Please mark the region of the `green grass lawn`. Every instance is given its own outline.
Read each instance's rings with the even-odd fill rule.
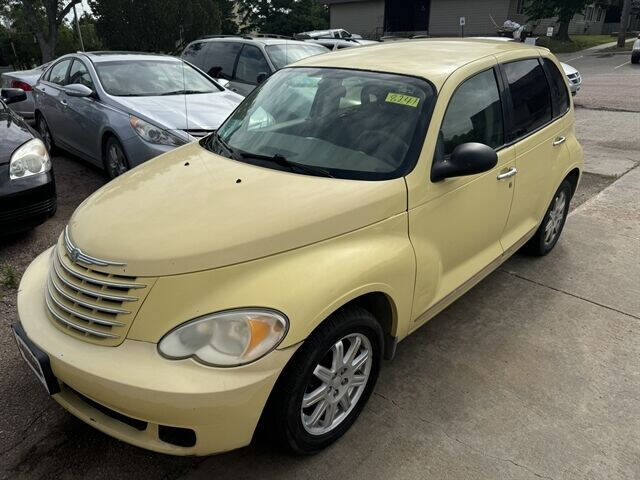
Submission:
[[[572,35],[570,42],[563,42],[544,36],[539,37],[537,44],[550,49],[554,53],[566,53],[578,51],[606,43],[616,41],[616,39],[610,35]]]

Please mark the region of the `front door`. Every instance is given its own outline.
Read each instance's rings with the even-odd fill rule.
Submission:
[[[513,117],[511,139],[516,142],[516,166],[518,173],[515,179],[515,190],[513,204],[508,223],[502,238],[503,248],[507,250],[520,245],[525,238],[535,232],[547,209],[562,174],[562,157],[570,154],[564,141],[569,135],[566,114],[569,108],[569,100],[564,79],[560,78],[561,85],[565,92],[557,87],[552,90],[548,79],[554,79],[546,72],[540,57],[503,63],[502,67],[505,83],[508,87],[512,105]]]
[[[492,170],[480,174],[448,179],[430,184],[425,203],[409,210],[409,224],[410,238],[416,253],[417,267],[413,317],[420,322],[429,318],[428,314],[454,297],[459,288],[488,270],[503,254],[500,239],[508,218],[513,195],[513,174],[515,163],[515,149],[511,146],[505,147],[504,118],[496,68],[489,68],[463,81],[452,95],[440,126],[433,162],[445,161],[458,145],[469,142],[479,142],[498,150],[498,163]],[[445,83],[444,93],[449,89]],[[447,98],[443,92],[441,98]]]
[[[64,59],[53,66],[36,86],[36,94],[38,97],[37,105],[43,115],[54,138],[59,143],[66,144],[66,137],[64,134],[64,125],[67,108],[67,98],[63,89],[67,82],[68,77],[67,73],[71,64],[71,59]]]

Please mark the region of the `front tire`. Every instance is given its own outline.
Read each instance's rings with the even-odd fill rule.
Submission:
[[[109,179],[113,179],[123,174],[130,169],[130,165],[124,150],[120,142],[114,137],[110,137],[106,142],[104,154],[104,168]]]
[[[360,414],[376,383],[382,358],[383,336],[381,326],[369,312],[359,307],[351,306],[338,311],[330,317],[310,336],[296,353],[281,376],[270,399],[267,409],[267,429],[285,449],[297,454],[313,454],[333,443],[348,430]]]
[[[526,253],[536,256],[543,256],[549,253],[555,246],[563,230],[569,210],[570,201],[572,196],[573,189],[570,183],[565,179],[556,192],[541,224],[535,234],[523,248]]]

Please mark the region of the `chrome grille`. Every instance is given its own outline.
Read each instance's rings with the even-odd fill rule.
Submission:
[[[102,272],[72,262],[65,247],[64,237],[52,253],[50,274],[45,287],[45,302],[53,323],[67,333],[91,342],[107,345],[117,345],[123,341],[139,308],[147,294],[153,280],[145,278],[143,282],[136,278]]]
[[[572,84],[577,84],[581,83],[581,77],[579,73],[569,74],[568,77],[569,79]]]

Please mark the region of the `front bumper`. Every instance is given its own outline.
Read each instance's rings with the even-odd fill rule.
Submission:
[[[56,192],[54,179],[52,171],[16,180],[9,180],[9,164],[0,165],[0,237],[4,234],[11,234],[30,229],[44,222],[56,212]]]
[[[102,347],[76,339],[55,328],[46,314],[43,290],[48,273],[51,250],[47,250],[34,260],[23,276],[18,295],[18,313],[21,324],[30,341],[48,355],[53,373],[60,383],[60,391],[52,397],[72,414],[105,433],[136,446],[164,453],[179,455],[205,455],[239,448],[249,443],[272,388],[281,371],[298,346],[275,351],[256,362],[247,366],[223,369],[203,366],[192,360],[170,361],[160,356],[155,343],[127,340],[117,347]],[[191,431],[195,438],[193,442],[182,443],[164,435],[166,431],[182,433]]]

